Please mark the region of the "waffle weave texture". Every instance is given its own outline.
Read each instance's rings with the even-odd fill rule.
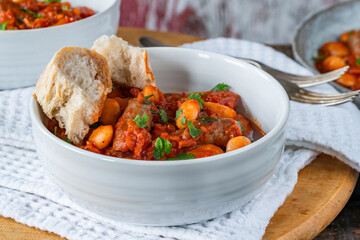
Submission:
[[[349,103],[334,107],[315,106],[292,102],[287,134],[287,146],[274,174],[263,191],[252,200],[239,209],[227,214],[211,220],[189,225],[170,227],[155,227],[137,226],[120,223],[98,216],[76,205],[55,185],[50,181],[37,156],[33,141],[29,111],[29,100],[34,90],[33,88],[20,89],[0,92],[0,215],[12,218],[19,222],[64,236],[70,240],[77,239],[183,239],[191,240],[198,239],[261,239],[270,220],[278,208],[292,191],[297,181],[298,171],[308,164],[321,152],[334,156],[360,171],[360,112],[353,104]],[[311,73],[283,54],[261,44],[241,40],[218,38],[186,45],[184,47],[200,49],[236,56],[250,58],[261,61],[268,65],[287,72],[306,75]],[[325,84],[310,89],[314,91],[328,93],[336,92],[330,85]]]

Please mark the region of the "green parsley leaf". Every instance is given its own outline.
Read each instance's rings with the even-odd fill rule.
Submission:
[[[202,119],[201,124],[203,125],[207,123],[213,122],[218,120],[219,119],[208,117],[210,116],[206,116],[204,117],[200,117],[201,121]]]
[[[6,26],[8,22],[3,22],[5,23],[1,23],[0,26],[0,30],[6,30]]]
[[[57,131],[58,127],[56,125],[54,128],[54,135],[57,136]]]
[[[45,0],[42,2],[46,3],[57,2],[61,2],[61,0]]]
[[[166,160],[184,160],[195,159],[195,156],[191,153],[183,153],[179,155],[175,158],[170,158]]]
[[[99,127],[100,126],[105,124],[102,122],[96,122],[92,124],[89,126],[89,127],[94,129]]]
[[[154,158],[158,160],[159,159],[163,157],[164,157],[164,153],[169,154],[172,148],[172,144],[167,140],[163,138],[159,137],[158,137],[155,143],[155,146],[153,154]]]
[[[175,120],[177,120],[181,115],[183,111],[181,110],[183,109],[179,109],[176,111],[176,115]]]
[[[189,121],[187,122],[189,129],[190,135],[194,138],[195,138],[203,132],[202,130],[196,128],[191,121]]]
[[[168,117],[165,111],[166,110],[161,109],[159,113],[160,117],[161,117],[161,121],[165,123],[168,122]]]
[[[161,121],[165,123],[168,122],[168,117],[165,110],[161,109],[160,111],[155,111],[151,109],[151,113],[155,114],[159,114],[161,118]]]
[[[244,134],[244,128],[243,130],[242,125],[240,121],[236,120],[236,122],[238,122],[240,126],[242,134],[243,132]]]
[[[187,117],[184,117],[180,120],[181,124],[185,125],[183,124],[185,124],[187,119],[185,118]]]
[[[19,9],[21,10],[32,15],[34,18],[40,18],[43,16],[41,14],[37,14],[34,12],[30,10],[26,9],[22,7]]]
[[[356,59],[356,64],[359,65],[360,65],[360,57]]]
[[[311,59],[316,62],[317,61],[319,61],[324,59],[328,56],[325,54],[321,54],[323,55],[315,56]]]
[[[211,91],[228,91],[229,89],[229,85],[228,85],[224,83],[221,83],[217,84],[213,89],[212,87]]]
[[[62,6],[62,11],[69,11],[70,9],[65,5]]]
[[[137,116],[133,119],[130,119],[135,122],[136,122],[136,125],[140,128],[146,128],[148,127],[147,122],[149,119],[148,115],[145,113],[141,118],[139,115],[135,115]]]
[[[197,100],[199,102],[200,108],[200,109],[204,109],[202,105],[203,101],[204,102],[201,98],[201,97],[200,93],[191,93],[189,97],[187,98],[190,99]]]
[[[65,137],[66,138],[61,139],[66,142],[74,145],[73,143],[69,138]]]
[[[154,95],[152,93],[151,95],[145,96],[143,97],[145,98],[144,103],[147,104],[152,104],[152,102],[148,99]]]

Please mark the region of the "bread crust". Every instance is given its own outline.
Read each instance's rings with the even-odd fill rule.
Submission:
[[[64,47],[57,52],[42,73],[36,85],[34,97],[42,107],[43,111],[50,119],[54,118],[58,121],[60,128],[65,128],[67,136],[70,140],[77,144],[85,137],[89,130],[89,126],[98,121],[107,95],[112,89],[111,73],[109,67],[105,58],[94,51],[85,48],[73,47]]]
[[[111,71],[112,79],[113,83],[120,86],[131,87],[136,87],[142,89],[147,85],[151,85],[155,86],[155,80],[152,72],[150,63],[148,59],[147,51],[143,49],[136,47],[132,47],[125,41],[121,38],[114,36],[116,35],[108,36],[104,35],[96,40],[93,45],[92,49],[99,53],[105,57],[107,61]]]

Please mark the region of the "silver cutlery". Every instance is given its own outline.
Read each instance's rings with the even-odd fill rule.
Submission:
[[[332,81],[339,78],[343,74],[348,70],[348,66],[338,69],[334,71],[323,74],[312,76],[303,76],[286,73],[270,67],[260,62],[250,59],[241,58],[232,56],[233,57],[245,61],[262,69],[267,72],[271,75],[283,86],[287,93],[290,99],[296,101],[306,103],[324,105],[330,106],[331,105],[335,105],[347,102],[352,100],[359,95],[360,91],[353,91],[345,93],[333,94],[321,94],[309,91],[302,88],[321,84]],[[153,38],[144,36],[138,39],[141,46],[148,47],[169,47],[170,45],[165,44]]]

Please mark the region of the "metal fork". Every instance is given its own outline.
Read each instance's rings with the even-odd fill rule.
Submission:
[[[306,103],[324,105],[330,106],[331,105],[335,105],[347,102],[352,100],[360,94],[360,90],[356,91],[352,91],[347,93],[331,94],[321,94],[305,90],[300,87],[307,87],[317,85],[331,81],[332,81],[338,78],[348,70],[348,66],[328,73],[314,76],[300,76],[287,73],[274,69],[264,64],[254,60],[235,57],[235,58],[243,60],[260,68],[267,72],[271,75],[283,86],[287,93],[290,99],[296,101]],[[156,46],[161,47],[170,46],[150,37],[139,37],[139,42],[142,46],[147,47],[152,47]]]
[[[347,102],[352,100],[358,96],[360,92],[360,90],[337,94],[321,94],[309,91],[306,90],[300,87],[296,84],[291,81],[286,81],[282,78],[279,77],[277,78],[273,75],[278,82],[283,86],[287,93],[290,99],[296,101],[305,103],[316,104],[326,105],[328,106],[335,105]],[[260,68],[266,68],[267,66],[256,61],[247,59],[241,59]],[[278,71],[281,74],[287,75],[285,73]],[[309,85],[312,86],[320,84],[320,83]],[[297,77],[302,77],[295,75],[291,75]],[[301,81],[300,79],[296,81]]]
[[[337,79],[347,71],[349,67],[347,66],[324,74],[320,74],[312,76],[304,76],[296,75],[280,71],[255,60],[237,57],[235,56],[230,56],[232,57],[249,62],[267,72],[271,75],[276,79],[280,79],[291,82],[296,84],[300,87],[308,87],[330,82]],[[139,42],[141,46],[148,47],[155,47],[153,46],[162,47],[170,47],[170,46],[151,37],[144,36],[139,38]]]
[[[348,93],[330,94],[321,94],[309,91],[306,90],[299,87],[295,84],[294,83],[278,79],[277,79],[279,83],[283,86],[287,93],[290,99],[296,101],[304,103],[317,104],[330,106],[333,105],[341,104],[346,102],[351,101],[359,95],[360,91],[360,90],[356,91],[346,92]]]
[[[348,70],[349,66],[344,67],[324,74],[320,74],[312,76],[306,76],[296,75],[284,72],[278,70],[268,66],[260,62],[250,59],[236,57],[232,56],[235,58],[246,61],[262,69],[274,77],[274,78],[292,82],[300,87],[308,87],[330,82],[337,79],[341,76]]]

